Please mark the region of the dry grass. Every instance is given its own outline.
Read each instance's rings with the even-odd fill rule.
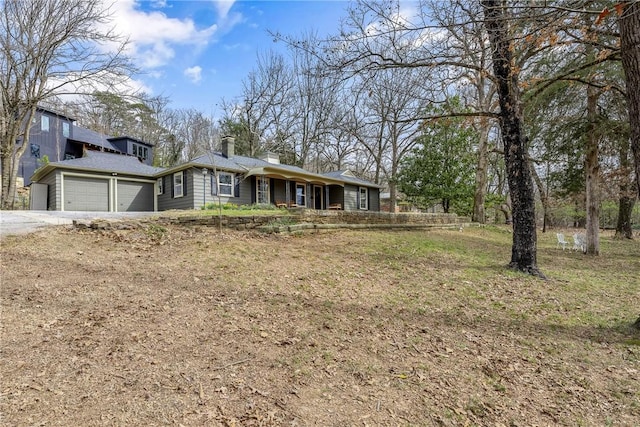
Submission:
[[[369,425],[620,425],[640,425],[640,334],[628,325],[640,315],[640,242],[615,241],[604,235],[600,258],[555,248],[555,233],[539,235],[539,260],[548,282],[503,270],[510,254],[510,233],[498,228],[424,232],[344,231],[291,237],[154,226],[141,230],[106,232],[48,230],[2,242],[2,303],[0,380],[1,425],[320,425],[324,426]]]

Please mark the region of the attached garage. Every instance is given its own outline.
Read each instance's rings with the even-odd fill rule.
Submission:
[[[84,177],[63,175],[63,206],[65,211],[92,211],[105,212],[109,211],[110,200],[109,195],[109,179]]]
[[[32,183],[42,184],[40,203],[34,203],[32,208],[68,211],[112,212],[156,211],[157,207],[156,187],[157,183],[156,175],[164,169],[149,166],[139,161],[136,157],[87,150],[84,157],[57,162],[51,162],[38,169],[32,177]]]
[[[117,212],[140,211],[154,211],[154,184],[150,183],[130,181],[117,180]]]

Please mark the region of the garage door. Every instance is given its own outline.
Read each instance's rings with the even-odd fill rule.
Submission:
[[[100,179],[80,177],[72,177],[66,176],[64,179],[64,211],[109,211],[109,181],[106,179]]]
[[[145,183],[124,181],[118,180],[117,187],[117,211],[121,212],[132,211],[154,211],[154,183]]]

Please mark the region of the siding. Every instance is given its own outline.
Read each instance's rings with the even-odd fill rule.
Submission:
[[[172,197],[173,181],[173,173],[164,176],[164,194],[158,196],[158,210],[185,209],[194,209],[194,184],[193,169],[186,169],[186,195],[181,197],[176,198]],[[202,197],[202,193],[200,193],[200,198]],[[199,207],[202,202],[200,201]]]
[[[35,117],[35,123],[31,126],[30,140],[24,154],[20,160],[18,175],[24,178],[25,185],[31,183],[30,178],[38,167],[40,166],[39,162],[45,155],[48,156],[50,162],[64,160],[64,152],[66,144],[66,138],[62,133],[62,122],[68,123],[70,132],[72,132],[73,127],[70,121],[49,113],[37,111]],[[41,131],[41,118],[43,115],[49,118],[49,131]],[[32,155],[30,144],[35,144],[39,146],[39,152],[40,156],[36,157]]]
[[[240,178],[239,193],[238,197],[223,195],[219,197],[222,204],[231,203],[238,205],[247,205],[251,204],[251,186],[250,179],[243,180],[241,175],[239,175],[232,173],[234,177],[234,185],[232,190],[235,194],[235,180]],[[212,173],[210,170],[206,180],[206,203],[218,203],[218,195],[211,195],[211,186],[214,185],[216,181],[212,182]],[[196,196],[195,203],[198,208],[202,206],[203,194],[202,196],[203,184],[202,177],[198,178],[197,175],[194,183]]]
[[[38,181],[39,183],[48,185],[47,210],[59,210],[60,198],[60,185],[56,183],[59,182],[59,171],[53,171]]]
[[[345,184],[344,189],[344,199],[343,210],[359,210],[357,200],[358,202],[358,187],[353,185]]]
[[[201,169],[191,168],[186,170],[187,174],[187,195],[179,198],[172,198],[173,173],[164,175],[164,194],[158,196],[158,210],[183,209],[201,209],[203,202],[208,203],[218,203],[218,195],[211,195],[211,170],[206,177],[206,188],[205,190]],[[251,197],[252,189],[251,184],[253,177],[245,179],[240,178],[239,193],[239,197],[234,197],[222,196],[220,199],[223,204],[228,202],[238,205],[247,205],[251,204]],[[206,193],[203,200],[203,190]]]

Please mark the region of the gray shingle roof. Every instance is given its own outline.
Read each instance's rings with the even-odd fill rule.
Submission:
[[[347,183],[356,185],[383,188],[379,185],[371,182],[351,175],[349,171],[343,171],[335,171],[323,173],[322,175],[332,178],[341,180]]]
[[[165,169],[149,166],[139,161],[136,157],[120,154],[116,154],[94,151],[87,151],[85,157],[55,162],[49,164],[52,166],[111,172],[144,176],[152,176]]]
[[[220,169],[238,172],[245,172],[246,168],[243,167],[234,160],[239,156],[235,156],[229,159],[219,153],[215,152],[210,154],[206,154],[198,157],[187,163],[192,163],[200,165],[210,166],[214,166],[218,169]]]
[[[109,141],[107,136],[81,127],[73,126],[73,137],[69,138],[69,139],[83,143],[87,143],[97,147],[115,151],[120,152],[120,150],[116,147]]]

